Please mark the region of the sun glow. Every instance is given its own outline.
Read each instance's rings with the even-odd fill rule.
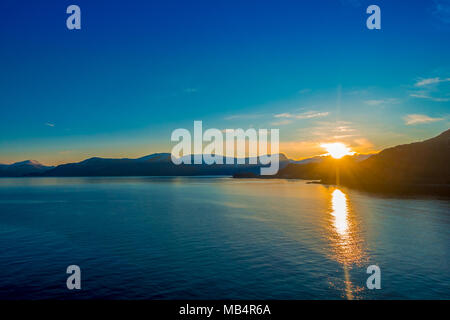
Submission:
[[[339,142],[334,142],[336,143],[327,143],[321,144],[321,147],[325,149],[328,153],[330,155],[335,159],[339,159],[347,155],[352,155],[356,153],[352,151],[351,150],[351,149],[344,144]]]

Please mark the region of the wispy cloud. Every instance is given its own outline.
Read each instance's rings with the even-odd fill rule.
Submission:
[[[193,93],[194,93],[198,92],[198,89],[196,88],[188,88],[184,89],[185,94],[186,93],[190,93],[188,94]]]
[[[445,98],[433,97],[423,93],[418,93],[414,94],[410,94],[411,97],[417,98],[426,99],[437,102],[443,102],[450,101],[450,98]]]
[[[445,95],[445,91],[448,93],[450,82],[450,78],[446,77],[434,77],[432,78],[423,78],[415,82],[414,86],[414,90],[410,93],[410,97],[414,98],[425,99],[436,102],[443,102],[450,101],[449,94]]]
[[[353,127],[351,122],[345,121],[316,121],[313,126],[311,126],[297,129],[298,136],[303,140],[312,140],[316,141],[319,140],[323,141],[327,139],[338,139],[344,142],[349,142],[354,139],[361,137],[358,131]]]
[[[224,119],[227,120],[245,120],[261,118],[274,117],[276,120],[270,123],[274,126],[288,125],[294,121],[294,120],[309,119],[324,117],[328,116],[331,113],[327,112],[308,111],[301,113],[281,113],[272,115],[265,113],[258,113],[238,114],[226,116]]]
[[[385,99],[375,99],[363,101],[365,102],[365,104],[372,106],[377,106],[381,105],[398,103],[399,102],[398,99],[392,98],[389,98]]]
[[[56,126],[55,125],[55,124],[48,122],[44,124],[47,126],[52,127]]]
[[[436,77],[434,78],[428,78],[422,79],[416,82],[414,86],[419,87],[431,85],[450,81],[450,78],[444,78]]]
[[[406,125],[412,125],[429,123],[443,120],[445,119],[441,118],[435,118],[422,114],[409,114],[404,117],[404,122],[405,120]]]
[[[281,118],[300,119],[310,119],[315,118],[328,116],[329,114],[329,112],[321,112],[309,111],[307,112],[302,113],[298,114],[286,113],[275,114],[274,117],[277,118]]]
[[[293,120],[285,119],[284,120],[276,121],[271,123],[271,125],[276,126],[287,125],[293,122],[291,121]]]

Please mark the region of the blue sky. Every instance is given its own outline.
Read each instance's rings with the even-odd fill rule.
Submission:
[[[449,128],[450,88],[450,0],[420,1],[216,1],[135,1],[57,0],[44,2],[4,0],[0,2],[0,111],[0,163],[8,163],[31,158],[49,164],[81,160],[92,156],[115,157],[135,157],[156,152],[171,152],[170,133],[180,127],[192,129],[194,120],[203,120],[204,127],[224,128],[280,128],[281,151],[296,159],[321,154],[320,143],[342,141],[358,152],[368,152],[433,136]],[[66,29],[66,7],[71,4],[80,5],[82,15],[82,29],[75,31]],[[365,8],[376,3],[381,9],[381,30],[367,30]]]

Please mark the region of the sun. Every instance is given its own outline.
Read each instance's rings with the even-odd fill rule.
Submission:
[[[339,159],[347,155],[352,155],[356,153],[352,151],[351,150],[351,149],[344,144],[339,142],[334,142],[336,143],[327,143],[321,144],[321,147],[325,149],[328,153],[328,155],[331,155],[334,159]]]

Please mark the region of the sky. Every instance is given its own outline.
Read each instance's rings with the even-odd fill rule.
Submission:
[[[172,131],[178,128],[193,130],[193,120],[203,120],[203,128],[280,128],[280,151],[291,158],[299,159],[325,153],[320,144],[340,141],[360,153],[378,151],[391,146],[430,138],[450,128],[450,0],[404,1],[399,0],[269,1],[210,0],[206,1],[150,1],[50,0],[45,2],[2,0],[0,4],[0,164],[32,159],[51,165],[82,160],[91,157],[138,157],[156,152],[169,152],[174,145],[170,140]],[[81,9],[81,30],[68,30],[66,7],[76,3]],[[381,8],[381,30],[368,30],[366,8],[373,3]]]

